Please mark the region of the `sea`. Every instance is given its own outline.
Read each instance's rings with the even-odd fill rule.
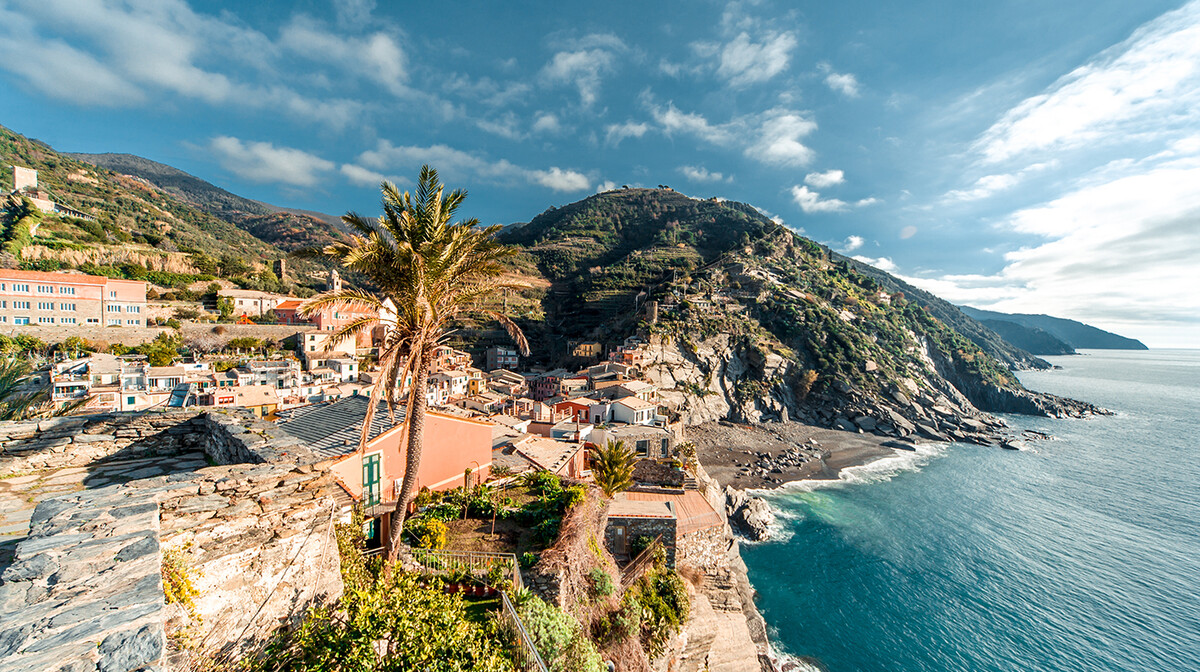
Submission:
[[[1200,672],[1200,350],[1093,351],[1047,359],[1060,368],[1018,374],[1026,388],[1084,400],[1115,412],[1113,416],[1065,420],[1002,415],[1013,428],[1038,430],[1054,436],[1014,451],[960,444],[935,445],[844,472],[839,482],[801,482],[767,496],[779,515],[777,534],[770,541],[743,545],[742,553],[776,652],[809,668],[834,672],[925,671]]]

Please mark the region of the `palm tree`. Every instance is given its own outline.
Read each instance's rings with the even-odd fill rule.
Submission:
[[[618,441],[608,440],[605,445],[596,450],[594,461],[593,472],[597,485],[601,487],[606,496],[611,498],[615,494],[628,488],[632,483],[632,477],[636,460],[634,452],[625,446],[624,441]]]
[[[415,492],[423,447],[423,435],[428,379],[436,348],[443,344],[457,319],[482,313],[502,324],[525,356],[529,351],[527,341],[518,326],[504,314],[483,307],[484,300],[525,285],[503,278],[503,261],[517,252],[495,241],[499,226],[480,227],[477,218],[451,223],[467,192],[459,189],[446,194],[436,171],[426,165],[421,168],[415,195],[400,192],[389,181],[381,183],[383,216],[371,220],[350,212],[342,218],[355,232],[350,241],[300,253],[304,256],[319,256],[336,261],[363,276],[377,289],[374,293],[355,289],[334,290],[313,297],[301,304],[300,313],[306,317],[329,309],[357,309],[364,314],[332,334],[335,341],[358,337],[382,325],[384,334],[379,354],[380,377],[373,388],[360,436],[358,452],[365,450],[373,417],[381,400],[385,400],[393,419],[399,387],[411,378],[404,421],[407,441],[403,483],[398,497],[389,536],[389,556],[394,557],[401,539],[400,527]]]
[[[0,420],[20,420],[40,415],[39,411],[50,398],[50,386],[46,385],[32,390],[27,389],[32,367],[26,359],[16,356],[0,357]]]

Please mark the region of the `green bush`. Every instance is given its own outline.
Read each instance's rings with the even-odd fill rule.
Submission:
[[[593,592],[600,597],[605,597],[611,595],[614,591],[614,585],[610,575],[602,569],[598,568],[592,568],[589,572],[589,580],[592,586]]]
[[[605,669],[594,644],[585,636],[581,625],[574,617],[536,597],[528,597],[518,608],[518,612],[537,649],[552,672],[601,672]]]
[[[534,566],[540,559],[538,554],[531,552],[523,552],[519,558],[520,565],[524,568],[529,568]]]
[[[660,656],[664,652],[667,641],[687,620],[690,606],[686,588],[682,579],[675,571],[659,567],[644,576],[630,588],[628,595],[642,606],[641,635],[643,646],[652,657]]]

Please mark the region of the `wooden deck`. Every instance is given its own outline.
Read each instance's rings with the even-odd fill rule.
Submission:
[[[681,494],[646,493],[629,491],[622,493],[629,501],[671,502],[675,508],[677,521],[677,534],[685,534],[713,527],[720,527],[723,523],[723,519],[705,498],[697,491],[689,490]]]

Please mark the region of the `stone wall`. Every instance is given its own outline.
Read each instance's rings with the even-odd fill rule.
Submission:
[[[158,664],[184,669],[197,660],[236,660],[259,645],[263,635],[303,613],[310,604],[339,597],[342,589],[333,523],[339,507],[329,466],[272,425],[236,411],[115,414],[50,422],[40,429],[27,423],[0,423],[0,436],[6,437],[0,468],[86,464],[146,456],[165,461],[177,454],[202,452],[213,465],[65,494],[43,500],[33,513],[29,537],[17,546],[15,559],[0,577],[0,669],[124,672]],[[168,576],[186,576],[197,592],[192,609],[166,603],[162,562],[166,551],[182,570]]]
[[[681,566],[685,565],[708,571],[725,563],[725,557],[732,545],[732,540],[728,538],[724,525],[695,531],[680,536],[677,542],[676,557],[677,564]]]
[[[613,549],[615,543],[614,526],[622,525],[626,527],[626,536],[629,544],[639,537],[648,537],[653,538],[661,535],[661,542],[666,552],[668,566],[673,568],[676,564],[677,548],[677,541],[676,537],[677,521],[673,518],[658,518],[620,517],[610,516],[605,531],[605,543],[608,549]]]

